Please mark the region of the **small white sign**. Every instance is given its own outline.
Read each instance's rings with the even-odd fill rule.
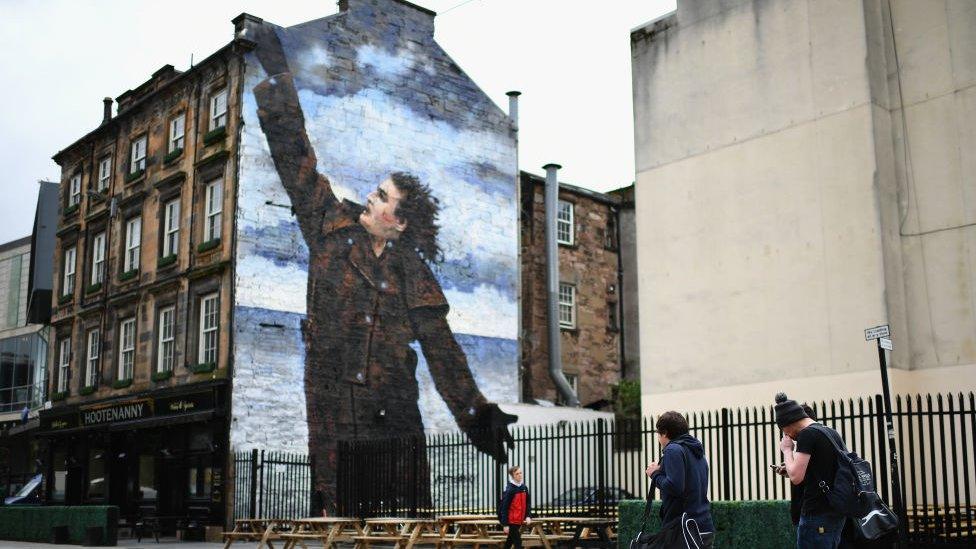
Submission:
[[[893,350],[893,344],[891,339],[884,337],[879,338],[880,347],[886,350],[891,351]]]
[[[890,336],[889,327],[888,325],[882,325],[880,326],[873,327],[865,330],[865,337],[866,341],[889,337]]]

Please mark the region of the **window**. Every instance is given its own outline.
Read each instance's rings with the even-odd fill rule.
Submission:
[[[98,379],[100,352],[100,330],[96,328],[89,331],[87,339],[87,349],[86,374],[84,382],[86,387],[92,387],[96,386]]]
[[[574,205],[570,202],[559,200],[558,202],[556,228],[557,240],[559,244],[574,245]]]
[[[141,237],[141,217],[135,217],[127,222],[126,227],[126,234],[124,264],[124,272],[128,272],[139,269],[140,265]]]
[[[615,301],[607,301],[608,315],[608,329],[612,331],[617,331],[620,329],[619,322],[619,314],[618,303]]]
[[[66,337],[60,341],[58,362],[57,383],[57,392],[62,393],[68,391],[68,382],[71,347],[71,342],[70,337]]]
[[[70,207],[79,204],[81,193],[81,181],[82,177],[80,173],[78,173],[71,177],[69,187],[68,206]]]
[[[64,257],[63,275],[62,292],[62,296],[68,296],[73,294],[75,281],[76,267],[76,247],[73,246],[65,250]]]
[[[559,288],[559,292],[558,296],[559,302],[559,324],[561,328],[569,328],[571,329],[576,327],[576,314],[575,293],[576,289],[574,285],[560,283]]]
[[[158,319],[158,343],[157,372],[163,372],[172,371],[174,363],[175,335],[174,325],[175,317],[175,306],[171,306],[160,309]]]
[[[108,189],[110,182],[112,166],[112,160],[111,156],[106,156],[99,161],[97,191],[102,193]]]
[[[88,499],[100,499],[105,497],[106,484],[105,479],[106,465],[105,452],[102,448],[96,447],[89,448],[88,471],[88,477],[89,481],[88,488]]]
[[[105,261],[105,248],[106,236],[105,232],[101,232],[93,237],[92,250],[92,268],[90,278],[91,284],[98,284],[102,283],[104,279]]]
[[[135,318],[129,318],[120,322],[119,331],[119,360],[118,379],[123,380],[132,379],[133,375],[133,371],[135,348]]]
[[[204,364],[217,362],[217,351],[219,308],[217,292],[201,297],[200,312],[199,362]]]
[[[164,211],[163,242],[163,252],[161,257],[167,257],[178,252],[179,239],[180,205],[179,199],[175,199],[165,204]]]
[[[226,126],[227,120],[227,89],[222,89],[210,97],[210,120],[209,129],[213,130],[217,128]]]
[[[217,179],[207,184],[205,203],[206,210],[205,214],[206,220],[205,227],[204,242],[209,242],[221,237],[222,187],[222,179]]]
[[[167,152],[172,152],[178,149],[182,149],[184,145],[185,129],[185,115],[181,113],[181,114],[171,119],[169,127],[169,143]]]
[[[618,237],[619,237],[617,225],[617,213],[611,209],[607,222],[605,236],[605,248],[614,251],[618,249]]]
[[[129,173],[132,174],[145,169],[146,165],[146,155],[147,137],[143,136],[132,142],[131,149],[130,166]]]

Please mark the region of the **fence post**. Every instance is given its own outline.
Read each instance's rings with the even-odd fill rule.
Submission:
[[[882,395],[876,393],[874,404],[875,427],[877,431],[878,441],[878,452],[875,466],[880,471],[882,495],[883,500],[890,502],[888,469],[885,465],[887,455],[887,441],[883,400]]]
[[[257,488],[257,467],[258,451],[256,448],[251,450],[250,469],[249,512],[250,518],[257,518],[256,514]]]
[[[730,442],[731,435],[729,426],[730,420],[730,410],[727,408],[722,408],[721,421],[722,451],[722,459],[723,493],[721,499],[729,500],[731,491],[731,464],[730,459],[731,455]]]
[[[597,444],[599,445],[598,452],[598,502],[599,516],[603,517],[606,516],[606,485],[606,435],[605,420],[601,418],[597,420]]]
[[[420,481],[418,477],[418,472],[420,468],[418,466],[418,440],[416,436],[410,438],[412,445],[412,452],[411,465],[412,469],[411,474],[412,496],[412,512],[411,517],[416,518],[418,514],[419,485]]]

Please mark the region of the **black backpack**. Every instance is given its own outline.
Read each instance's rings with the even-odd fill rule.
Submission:
[[[832,508],[852,521],[858,534],[862,539],[875,540],[896,530],[898,526],[898,518],[885,504],[878,494],[870,464],[855,453],[848,451],[834,431],[818,423],[814,423],[808,426],[814,428],[828,439],[834,448],[837,461],[835,477],[831,481],[820,479],[817,485]]]

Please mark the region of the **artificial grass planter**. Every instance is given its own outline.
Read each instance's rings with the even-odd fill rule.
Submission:
[[[203,141],[206,146],[208,146],[223,140],[227,136],[226,126],[221,126],[210,131],[205,134],[203,138]]]
[[[102,527],[102,545],[114,547],[117,543],[117,527],[119,519],[119,511],[117,506],[82,506],[0,506],[0,540],[35,542],[49,542],[51,538],[52,528],[56,526],[68,526],[68,541],[73,544],[80,544],[84,541],[86,529],[90,527]]]
[[[93,394],[97,389],[97,387],[93,386],[86,386],[88,387],[84,387],[79,390],[79,395],[85,396]]]
[[[66,216],[74,213],[78,211],[80,207],[80,203],[76,203],[76,204],[69,206],[65,207],[62,213]]]
[[[86,294],[90,294],[95,293],[101,290],[103,286],[103,285],[100,281],[99,283],[91,284],[86,287]]]
[[[137,269],[133,269],[122,273],[119,277],[119,281],[122,282],[131,280],[137,277],[139,270]]]
[[[166,256],[159,258],[157,264],[157,268],[165,267],[171,265],[175,263],[177,259],[177,254],[171,254]]]
[[[183,155],[184,149],[182,148],[177,148],[165,155],[163,161],[167,164],[173,161]]]
[[[71,302],[74,298],[73,293],[69,293],[61,296],[58,301],[58,305],[63,305]]]
[[[145,168],[143,168],[131,173],[127,174],[125,178],[126,183],[130,183],[139,179],[144,176],[146,172]]]
[[[153,381],[158,382],[164,381],[169,379],[173,376],[173,372],[171,370],[167,371],[162,371],[154,372],[151,377]]]
[[[119,389],[126,388],[132,385],[133,381],[132,378],[126,378],[128,379],[116,380],[112,385],[114,389]]]
[[[220,246],[221,241],[220,238],[216,238],[209,241],[202,243],[197,246],[197,252],[201,252],[200,253],[212,250]]]
[[[190,368],[193,373],[198,374],[204,374],[212,372],[216,369],[216,363],[212,362],[208,363],[203,363],[192,365]]]
[[[69,396],[69,392],[67,391],[62,391],[60,392],[56,392],[51,395],[51,401],[60,401],[64,400]]]
[[[781,500],[767,500],[763,501],[711,501],[712,516],[715,527],[715,538],[713,546],[725,549],[785,548],[795,546],[796,532],[791,522],[789,510],[789,501]],[[640,520],[645,504],[644,500],[626,500],[619,503],[619,511],[618,548],[627,549],[631,540],[641,529]],[[645,528],[645,532],[657,532],[661,525],[659,515],[660,501],[655,501]]]

